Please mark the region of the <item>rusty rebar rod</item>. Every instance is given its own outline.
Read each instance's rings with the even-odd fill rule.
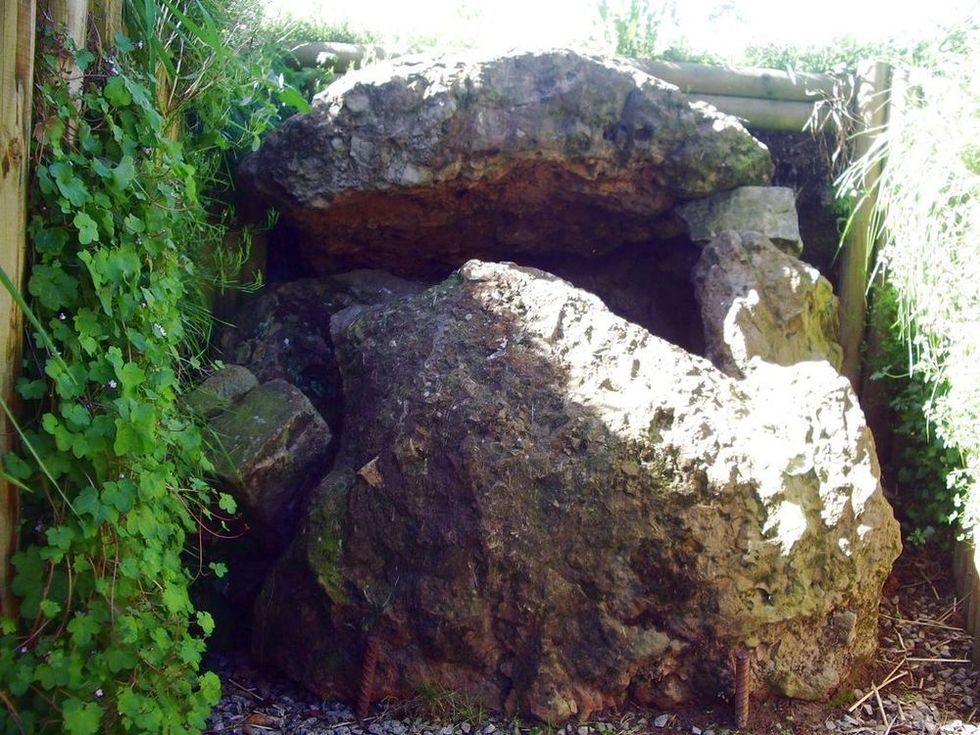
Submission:
[[[357,705],[357,716],[362,719],[368,715],[374,698],[375,680],[376,669],[380,653],[380,640],[375,636],[368,636],[366,643],[362,661],[362,665],[359,694]]]
[[[737,728],[741,730],[747,728],[750,714],[750,702],[749,698],[750,690],[751,664],[749,652],[743,648],[735,653],[735,694],[736,722]]]

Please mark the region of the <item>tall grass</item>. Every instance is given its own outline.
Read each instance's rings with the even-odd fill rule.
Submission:
[[[953,517],[965,527],[974,526],[980,518],[980,23],[975,19],[920,50],[916,64],[896,63],[896,104],[880,145],[850,167],[840,182],[843,192],[853,191],[873,167],[882,165],[877,194],[879,248],[876,268],[897,292],[898,327],[907,339],[910,373],[921,375],[933,390],[924,408],[931,428],[947,446],[958,450],[963,464],[949,472],[947,488],[936,489],[941,493],[966,487],[966,497],[954,501]]]

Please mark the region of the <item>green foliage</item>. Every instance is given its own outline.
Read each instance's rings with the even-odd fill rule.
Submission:
[[[380,40],[376,34],[352,29],[348,24],[333,24],[320,20],[283,15],[272,19],[262,19],[256,28],[254,43],[272,62],[272,68],[285,84],[299,90],[307,102],[336,78],[330,64],[309,68],[300,68],[291,52],[297,46],[309,42],[374,43]],[[241,0],[247,4],[253,0]]]
[[[658,38],[662,25],[672,7],[668,4],[654,6],[647,0],[628,0],[610,5],[609,0],[599,0],[598,12],[602,22],[614,43],[614,52],[619,55],[634,58],[650,58],[656,54]]]
[[[320,20],[284,15],[271,19],[262,19],[259,28],[259,35],[262,42],[281,48],[291,48],[302,43],[320,41],[351,43],[378,43],[381,39],[372,32],[357,30],[345,23],[335,24]]]
[[[879,279],[874,289],[870,319],[872,327],[881,338],[874,364],[869,364],[873,379],[885,383],[894,420],[892,424],[895,445],[891,458],[882,459],[892,465],[890,483],[896,496],[896,508],[904,527],[907,542],[921,544],[929,540],[950,538],[962,512],[966,499],[962,458],[958,450],[946,445],[931,426],[937,390],[926,381],[922,373],[909,373],[909,345],[902,333],[898,314],[899,297],[893,286]]]
[[[81,87],[72,92],[64,75],[74,58],[61,38],[39,38],[29,234],[34,256],[27,288],[31,304],[15,293],[31,324],[32,359],[17,388],[37,419],[20,429],[25,454],[2,457],[2,474],[21,489],[24,504],[21,549],[15,556],[13,591],[21,600],[20,619],[0,622],[0,686],[7,708],[0,710],[0,732],[167,733],[200,731],[220,691],[216,676],[199,672],[205,639],[215,627],[209,614],[195,610],[188,594],[193,575],[224,573],[221,564],[204,565],[198,553],[200,532],[233,506],[202,479],[209,469],[200,431],[178,402],[182,377],[200,366],[196,355],[206,339],[209,315],[195,292],[215,275],[202,272],[201,263],[220,261],[229,216],[223,193],[231,187],[230,169],[240,149],[250,149],[283,115],[290,98],[261,55],[235,54],[227,33],[201,3],[165,1],[128,6],[128,25],[142,34],[139,42],[118,35],[113,52],[74,54],[75,64],[85,72]]]
[[[174,237],[206,216],[195,194],[194,170],[184,159],[180,145],[165,135],[165,120],[153,106],[149,79],[123,55],[102,61],[79,98],[72,98],[60,73],[64,53],[51,45],[40,56],[35,192],[29,230],[36,258],[28,284],[38,329],[37,374],[24,377],[19,387],[25,399],[36,401],[40,424],[23,430],[34,457],[5,456],[4,471],[24,488],[25,518],[34,531],[15,558],[14,592],[22,599],[20,632],[7,622],[0,652],[0,681],[19,703],[18,713],[0,716],[6,732],[174,732],[200,728],[219,691],[213,674],[197,675],[206,634],[188,599],[189,575],[183,563],[185,541],[209,514],[210,488],[195,477],[208,468],[199,431],[177,411],[179,347],[186,333],[179,306],[194,265]]]
[[[844,36],[827,45],[802,47],[773,43],[757,46],[750,46],[744,53],[743,63],[753,66],[789,70],[796,72],[827,73],[845,73],[855,71],[860,60],[894,58],[900,53],[899,48],[889,42],[877,43],[860,42],[850,36]]]
[[[439,723],[449,723],[468,722],[477,725],[485,721],[488,715],[483,705],[470,696],[441,686],[434,685],[424,682],[419,682],[416,688],[418,693],[415,703],[417,714],[428,720]]]
[[[897,327],[905,340],[908,370],[924,387],[917,399],[945,457],[935,459],[946,468],[946,483],[933,488],[937,502],[947,503],[941,512],[967,528],[975,525],[980,512],[980,372],[975,368],[980,349],[980,293],[975,286],[980,278],[977,244],[980,240],[980,173],[973,164],[980,127],[980,27],[974,22],[919,48],[896,67],[896,76],[904,80],[905,94],[898,98],[900,108],[867,156],[853,163],[840,183],[842,192],[864,195],[861,185],[872,171],[881,171],[877,189],[877,215],[872,236],[881,236],[883,244],[879,249],[878,268],[896,292]],[[965,508],[955,505],[967,488]]]

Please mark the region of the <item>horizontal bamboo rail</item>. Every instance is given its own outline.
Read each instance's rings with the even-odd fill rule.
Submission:
[[[795,74],[775,69],[722,67],[690,63],[638,59],[631,62],[638,68],[651,75],[675,85],[695,99],[710,104],[720,111],[744,120],[748,126],[759,129],[781,131],[801,131],[813,115],[815,102],[834,94],[836,80],[833,76],[807,73]],[[291,50],[296,64],[301,67],[331,65],[339,74],[366,60],[395,58],[409,52],[372,45],[323,42],[313,42],[299,45]]]
[[[835,78],[828,75],[806,73],[792,74],[782,70],[748,67],[728,67],[682,62],[636,59],[631,63],[647,73],[677,86],[683,91],[696,94],[754,98],[762,100],[797,101],[809,102],[832,95],[835,88]]]
[[[689,93],[690,98],[695,101],[706,102],[721,112],[741,119],[750,127],[761,130],[798,132],[804,129],[808,122],[815,114],[814,102],[791,101],[743,97],[728,95],[712,95],[697,93]]]

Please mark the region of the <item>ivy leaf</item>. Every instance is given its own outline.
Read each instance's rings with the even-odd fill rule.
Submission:
[[[113,107],[127,107],[133,99],[122,76],[113,76],[106,84],[102,91],[103,96]]]
[[[53,178],[61,194],[76,208],[84,205],[90,196],[83,181],[75,176],[71,166],[67,163],[59,161],[51,164],[48,168],[48,172]]]
[[[286,86],[280,93],[279,96],[282,103],[295,109],[302,113],[310,112],[310,105],[304,96],[294,88]]]
[[[124,246],[111,251],[105,259],[104,270],[106,274],[112,282],[119,284],[125,279],[138,274],[140,270],[140,260],[133,248]]]
[[[127,189],[136,175],[136,171],[133,158],[129,155],[125,155],[117,166],[112,169],[112,174],[113,182],[120,191]]]
[[[62,416],[75,428],[81,429],[90,425],[91,421],[91,415],[86,407],[79,403],[71,402],[63,402],[60,408]]]
[[[234,514],[237,510],[237,504],[234,498],[229,494],[220,492],[218,505],[220,509],[230,514]]]
[[[136,486],[131,480],[121,480],[117,482],[108,482],[104,484],[102,492],[102,498],[105,503],[113,507],[121,513],[125,513],[132,509],[136,494]]]
[[[71,528],[64,526],[57,526],[46,530],[46,536],[49,547],[61,552],[67,552],[71,546],[72,540],[75,534]]]
[[[47,386],[45,382],[41,380],[29,380],[25,378],[19,378],[17,385],[17,389],[22,398],[26,400],[38,400],[47,395]]]
[[[164,587],[161,597],[164,604],[168,611],[175,614],[187,610],[190,606],[186,588],[169,584]]]
[[[133,50],[134,46],[128,37],[121,33],[116,33],[114,36],[114,40],[116,47],[121,54],[126,54]]]
[[[93,487],[89,486],[84,489],[75,500],[73,504],[76,511],[80,514],[89,514],[96,522],[101,523],[105,518],[104,508],[99,498],[97,491]]]
[[[94,54],[87,50],[83,49],[76,54],[75,63],[79,70],[84,71],[96,58]]]
[[[107,179],[112,177],[112,170],[99,158],[93,158],[90,163],[90,167],[93,172],[94,173],[101,178]]]
[[[23,459],[13,452],[8,452],[3,458],[4,470],[9,476],[22,481],[30,478],[32,474],[31,467]]]
[[[129,670],[137,665],[138,659],[135,654],[124,648],[115,647],[108,650],[106,654],[106,663],[111,673],[117,673],[124,670]]]
[[[83,246],[99,240],[99,236],[97,224],[94,219],[85,212],[78,212],[73,219],[73,223],[79,231],[79,241]]]
[[[144,221],[132,214],[130,214],[125,217],[124,222],[126,228],[129,232],[137,234],[145,232],[146,228]]]
[[[66,128],[64,121],[60,118],[54,118],[49,120],[45,124],[44,134],[46,137],[47,141],[53,145],[58,145],[63,138]]]
[[[53,256],[57,256],[61,254],[69,238],[68,232],[64,229],[59,227],[40,227],[32,232],[31,241],[34,247],[38,252]]]
[[[40,609],[42,613],[46,618],[51,619],[55,618],[61,611],[62,607],[58,602],[48,599],[40,601]]]
[[[63,703],[62,712],[65,732],[71,735],[93,735],[99,732],[102,715],[102,708],[95,702],[84,703],[77,699],[69,699]]]
[[[74,323],[75,329],[78,334],[80,342],[85,350],[90,354],[94,354],[98,348],[98,342],[105,336],[97,313],[87,307],[80,308],[74,318]]]
[[[193,666],[196,669],[200,662],[204,647],[203,642],[193,638],[186,638],[177,645],[178,656],[183,663]]]
[[[78,284],[76,279],[66,273],[61,267],[39,264],[34,266],[28,286],[29,293],[37,298],[43,307],[55,312],[65,307],[69,307],[76,302]]]
[[[79,614],[74,616],[68,624],[67,629],[72,636],[72,641],[79,646],[87,646],[95,635],[99,632],[101,626],[90,614]]]

